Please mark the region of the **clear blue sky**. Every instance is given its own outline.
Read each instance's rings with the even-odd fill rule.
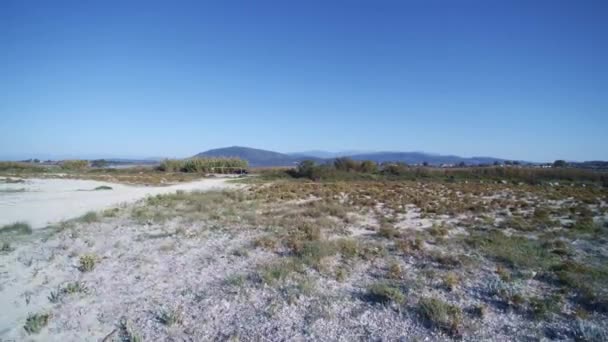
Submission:
[[[34,157],[42,155],[150,157],[155,156],[185,157],[210,148],[240,145],[290,152],[313,149],[334,150],[346,149],[420,151],[468,156],[486,155],[535,161],[608,159],[608,1],[486,1],[405,1],[56,1],[2,0],[0,4],[0,157]]]

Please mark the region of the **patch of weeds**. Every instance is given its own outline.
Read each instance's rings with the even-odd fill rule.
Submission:
[[[95,266],[97,259],[98,258],[94,255],[90,254],[86,254],[86,255],[81,256],[79,260],[79,265],[78,269],[82,272],[89,272],[93,270]]]
[[[383,224],[378,231],[378,235],[384,238],[391,239],[397,238],[400,234],[398,230],[393,226],[389,224]]]
[[[23,235],[32,233],[32,229],[30,225],[28,223],[24,222],[14,222],[16,223],[5,225],[1,227],[0,228],[0,234],[9,234],[13,233]]]
[[[78,293],[88,293],[88,289],[84,283],[79,281],[71,283],[67,283],[64,287],[60,288],[56,291],[51,292],[48,298],[50,302],[55,303],[60,302],[61,298],[67,295],[70,295]]]
[[[496,272],[499,277],[502,281],[507,282],[511,281],[512,278],[511,273],[508,269],[501,265],[498,265],[496,268]]]
[[[235,274],[225,279],[225,283],[230,286],[238,287],[242,287],[246,282],[247,280],[247,276],[242,274]]]
[[[335,244],[337,249],[342,256],[346,258],[352,258],[358,256],[359,252],[360,246],[357,240],[348,238],[339,239],[335,240]]]
[[[408,254],[412,252],[413,251],[419,251],[424,249],[424,242],[422,238],[421,237],[417,237],[414,239],[400,239],[395,242],[395,244],[396,248],[404,254]]]
[[[384,257],[389,254],[385,247],[381,244],[369,242],[368,243],[364,243],[360,245],[360,250],[359,254],[363,259],[367,260],[371,260]]]
[[[335,276],[336,280],[340,282],[344,282],[348,276],[349,274],[348,270],[346,268],[342,267],[337,267],[335,271]]]
[[[119,214],[117,213],[121,210],[118,208],[110,208],[112,209],[107,209],[102,212],[102,216],[105,217],[115,217]]]
[[[75,282],[66,284],[66,286],[61,290],[64,294],[68,295],[78,293],[86,293],[88,292],[88,288],[86,286],[84,282],[81,282],[77,281]]]
[[[602,289],[608,281],[608,267],[604,266],[598,266],[590,264],[585,265],[571,261],[565,261],[551,268],[555,274],[559,283],[566,288],[572,289],[578,293],[579,301],[587,308],[594,311],[603,312],[608,312],[608,297],[603,293]]]
[[[167,326],[181,325],[183,322],[183,316],[180,309],[175,309],[169,310],[163,309],[156,313],[156,319],[161,323]]]
[[[459,279],[458,275],[453,272],[449,272],[444,276],[443,281],[443,285],[448,291],[452,291],[458,286],[460,282],[460,277]]]
[[[3,242],[0,248],[0,252],[7,253],[11,252],[15,249],[13,248],[12,248],[9,242]]]
[[[104,186],[99,186],[94,189],[95,191],[106,190],[112,190],[112,187],[103,185]]]
[[[142,342],[143,340],[133,327],[130,321],[123,317],[120,321],[119,326],[119,337],[121,342]]]
[[[444,225],[440,225],[434,224],[433,225],[429,230],[429,232],[432,236],[440,238],[448,235],[448,230]]]
[[[287,258],[289,259],[282,260],[263,266],[259,272],[259,276],[263,283],[270,285],[283,280],[287,278],[290,274],[303,271],[302,264],[292,258]]]
[[[253,243],[256,248],[261,248],[269,250],[274,250],[278,242],[276,237],[275,237],[271,235],[267,235],[256,238]]]
[[[301,246],[299,250],[295,251],[297,256],[301,259],[303,263],[318,269],[322,260],[323,259],[330,256],[335,255],[338,251],[335,244],[331,241],[305,241]]]
[[[484,318],[487,314],[487,308],[485,305],[481,304],[471,306],[468,310],[468,312],[473,316],[483,320]]]
[[[427,324],[431,326],[439,329],[453,336],[458,336],[461,334],[462,316],[462,312],[460,308],[445,302],[439,299],[430,297],[432,298],[424,298],[420,299],[418,306],[419,313]]]
[[[61,291],[51,291],[50,295],[48,296],[48,300],[52,303],[58,303],[61,299]]]
[[[518,236],[508,236],[498,231],[493,231],[487,234],[480,233],[474,234],[467,238],[467,243],[471,246],[480,250],[483,254],[500,262],[504,262],[509,266],[513,268],[527,268],[544,270],[559,260],[559,257],[542,247],[541,241]]]
[[[534,223],[540,226],[540,228],[545,228],[549,227],[554,226],[556,222],[555,221],[551,219],[549,209],[542,207],[538,207],[533,210],[535,211],[534,212],[532,218]]]
[[[405,296],[401,290],[401,289],[388,282],[380,282],[371,285],[367,289],[367,299],[373,302],[385,303],[384,304],[392,302],[399,304],[403,303],[405,300]]]
[[[29,314],[26,320],[24,327],[25,331],[29,334],[35,334],[40,332],[48,323],[50,319],[50,314],[46,313],[40,314]]]
[[[520,231],[532,231],[534,228],[534,226],[528,223],[524,218],[517,216],[511,216],[502,221],[501,223],[501,227],[505,228],[509,228]]]
[[[500,281],[493,281],[488,284],[488,291],[489,295],[497,297],[501,301],[508,307],[511,307],[518,310],[522,309],[525,303],[525,299],[520,292],[520,285],[511,283],[507,283]]]
[[[462,266],[462,262],[459,257],[454,255],[443,253],[438,252],[436,253],[432,253],[431,255],[431,259],[436,262],[440,264],[442,267],[450,269],[458,268],[458,267]]]
[[[393,262],[389,265],[388,270],[388,277],[392,279],[401,279],[403,275],[403,271],[401,266],[398,262]]]
[[[601,231],[601,229],[599,225],[595,224],[595,223],[592,217],[582,217],[578,219],[577,219],[573,226],[572,226],[571,230],[578,233],[597,233]]]
[[[315,292],[316,287],[316,283],[313,280],[306,278],[302,279],[301,279],[297,282],[296,287],[299,292],[300,293],[308,296]]]
[[[534,297],[529,299],[529,303],[532,314],[534,318],[539,319],[546,319],[551,313],[560,313],[560,307],[562,302],[562,298],[557,295],[553,295],[545,298],[539,297]]]
[[[244,247],[239,247],[241,248],[236,248],[232,251],[232,255],[240,257],[248,257],[249,255],[249,250]]]
[[[88,212],[77,219],[78,221],[86,223],[92,223],[98,221],[99,218],[97,213],[93,211],[90,211]]]

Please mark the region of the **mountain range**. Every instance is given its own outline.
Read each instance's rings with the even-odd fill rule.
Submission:
[[[214,149],[196,154],[194,157],[236,157],[247,160],[252,167],[287,166],[293,166],[303,160],[312,160],[318,163],[330,162],[337,157],[348,157],[355,160],[371,160],[379,163],[386,162],[402,162],[410,164],[421,164],[426,162],[431,165],[450,164],[457,164],[463,162],[469,165],[490,164],[496,161],[501,162],[505,161],[504,159],[489,157],[463,157],[451,155],[443,155],[420,152],[374,152],[358,153],[354,150],[352,154],[345,152],[336,153],[321,151],[312,151],[286,154],[273,151],[237,146],[232,146],[223,148]]]

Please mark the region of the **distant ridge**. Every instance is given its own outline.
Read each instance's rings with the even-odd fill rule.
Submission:
[[[323,161],[319,158],[304,156],[292,156],[278,152],[239,146],[233,146],[229,147],[214,149],[199,153],[193,157],[236,157],[247,160],[252,167],[273,166],[295,166],[300,160],[310,159],[318,161]]]
[[[232,146],[223,148],[213,149],[196,154],[194,157],[237,157],[247,160],[251,166],[255,167],[270,166],[293,166],[303,160],[313,160],[319,163],[331,162],[334,158],[319,158],[318,155],[323,155],[322,151],[315,151],[316,156],[310,156],[303,153],[298,153],[286,154],[267,150],[238,146]],[[457,164],[463,162],[468,165],[491,164],[497,161],[504,162],[504,159],[489,157],[472,157],[468,158],[451,155],[440,155],[421,152],[375,152],[371,153],[354,154],[347,157],[357,160],[371,160],[378,163],[387,162],[402,162],[410,164],[418,164],[427,163],[431,165],[450,164]],[[326,152],[326,155],[331,155],[331,152]]]

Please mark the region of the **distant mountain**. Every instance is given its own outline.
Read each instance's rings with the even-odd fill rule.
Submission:
[[[318,150],[313,150],[309,151],[289,153],[290,156],[301,157],[314,157],[318,158],[327,159],[342,157],[347,156],[366,153],[365,151],[359,151],[355,150],[335,152],[326,151]]]
[[[313,160],[319,163],[330,162],[338,156],[345,156],[357,160],[371,160],[379,163],[386,162],[402,162],[410,164],[421,164],[426,162],[432,165],[449,164],[456,164],[463,162],[468,165],[491,164],[496,161],[503,162],[503,159],[488,157],[474,157],[468,158],[450,155],[444,155],[432,154],[421,152],[380,152],[345,155],[321,151],[310,151],[310,154],[299,153],[287,154],[271,151],[238,146],[222,148],[209,150],[196,155],[193,157],[237,157],[247,160],[251,166],[255,167],[268,166],[293,166],[303,160]]]
[[[324,161],[313,156],[293,156],[286,154],[266,150],[237,146],[214,149],[202,152],[193,157],[237,157],[248,161],[250,166],[254,167],[271,166],[293,166],[302,160],[309,159],[317,161]]]
[[[503,163],[504,159],[489,157],[473,157],[469,158],[450,155],[442,155],[419,152],[375,152],[373,153],[359,154],[348,156],[355,160],[371,160],[378,163],[387,162],[403,162],[409,164],[421,164],[425,162],[431,165],[450,164],[457,164],[463,162],[468,165],[491,164],[497,161]]]

